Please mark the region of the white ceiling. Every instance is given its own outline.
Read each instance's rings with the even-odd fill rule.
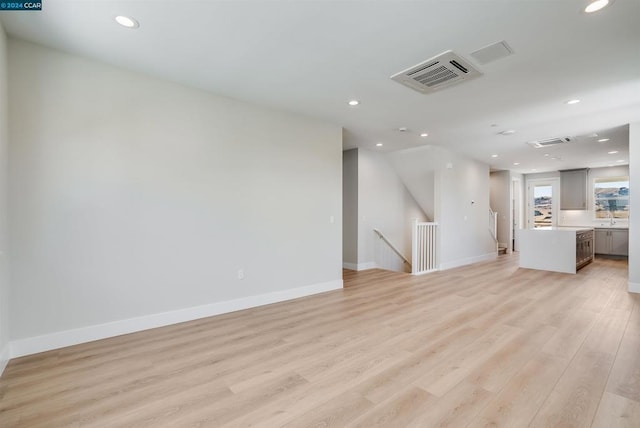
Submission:
[[[618,0],[598,13],[588,15],[582,12],[588,0],[438,0],[408,1],[398,0],[324,1],[320,0],[206,1],[88,1],[46,0],[42,12],[1,12],[0,19],[9,35],[186,84],[230,97],[316,117],[344,127],[344,148],[360,147],[388,151],[428,144],[440,145],[466,154],[499,169],[510,169],[525,173],[579,167],[594,167],[628,163],[628,135],[625,124],[640,120],[640,0]],[[428,95],[419,94],[389,79],[392,75],[451,48],[483,72],[483,77]],[[505,39],[515,54],[485,65],[476,64],[468,54],[482,47]],[[579,137],[563,148],[533,149],[526,141],[563,136]],[[132,30],[121,27],[112,20],[118,14],[133,16],[140,22],[140,28]],[[600,144],[588,135],[596,132],[612,141]],[[362,101],[356,108],[346,105],[351,98]],[[579,105],[565,105],[565,100],[581,98]],[[509,128],[517,131],[508,137],[498,133]],[[409,132],[398,132],[397,127],[407,127]],[[428,132],[430,137],[420,138],[420,132]]]

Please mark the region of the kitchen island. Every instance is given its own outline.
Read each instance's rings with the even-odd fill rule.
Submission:
[[[551,271],[575,274],[579,269],[592,261],[594,254],[593,228],[577,227],[543,227],[541,228],[520,230],[520,267],[525,268]]]

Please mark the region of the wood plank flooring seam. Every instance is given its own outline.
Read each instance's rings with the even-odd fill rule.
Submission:
[[[596,408],[597,409],[599,408],[602,402],[604,395],[606,391],[606,386],[609,380],[612,371],[618,356],[624,335],[629,327],[629,323],[631,322],[631,316],[628,317],[623,333],[616,349],[615,356],[611,365],[608,372],[604,387]],[[592,417],[591,422],[589,426],[592,427],[595,421],[597,414],[597,410]]]
[[[130,427],[189,426],[244,427],[249,426],[302,428],[311,426],[384,428],[469,427],[527,427],[544,428],[553,426],[607,428],[640,425],[640,361],[634,357],[640,349],[640,299],[629,299],[626,290],[628,261],[599,259],[575,275],[520,269],[516,253],[488,262],[465,266],[420,277],[380,270],[344,273],[345,289],[313,296],[62,349],[11,361],[0,381],[0,426],[9,428],[67,426],[125,426]]]
[[[565,367],[561,374],[557,377],[556,381],[551,389],[552,393],[555,390],[558,384],[565,374],[571,365],[571,364],[576,358],[580,350],[584,344],[593,328],[596,324],[594,322],[589,328],[589,330],[581,342],[580,347],[577,348],[574,354],[570,359],[568,363]],[[540,411],[551,398],[551,393],[541,404],[536,412],[532,417],[531,420],[527,426],[530,427],[536,419]]]
[[[595,322],[591,324],[588,332],[565,368],[562,374],[559,375],[549,395],[541,405],[536,413],[531,420],[529,427],[531,427],[538,418],[540,412],[547,404],[552,399],[553,393],[557,388],[559,384],[563,379],[568,370],[572,368],[573,364],[577,359],[594,329],[605,317],[606,311],[614,302],[613,293],[607,297],[607,302],[597,314],[597,317]],[[598,406],[606,390],[606,379],[598,399]],[[607,380],[610,375],[616,358],[614,357],[607,371]],[[617,344],[616,351],[616,357],[624,334],[624,331]],[[592,416],[589,426],[591,426],[597,413],[597,405],[596,410]],[[625,324],[625,331],[628,326],[629,317]]]

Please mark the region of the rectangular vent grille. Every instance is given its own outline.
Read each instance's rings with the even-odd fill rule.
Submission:
[[[416,81],[424,85],[431,87],[457,77],[457,74],[453,73],[451,70],[444,66],[441,65],[432,69],[427,69],[427,71],[418,75],[418,71],[411,73],[411,77]],[[436,62],[432,67],[440,63]]]
[[[529,144],[535,148],[541,148],[559,145],[561,144],[565,144],[571,142],[571,138],[569,137],[565,137],[561,138],[554,138],[543,140],[534,141],[527,143]]]
[[[502,41],[484,47],[478,50],[471,53],[470,52],[470,56],[476,60],[479,64],[484,65],[508,56],[512,55],[513,51],[506,41]]]
[[[483,74],[474,68],[468,63],[451,51],[447,51],[439,55],[403,71],[392,76],[391,79],[408,87],[423,93],[429,93],[457,83],[477,77]]]

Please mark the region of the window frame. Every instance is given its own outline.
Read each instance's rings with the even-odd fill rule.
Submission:
[[[612,218],[616,220],[627,221],[629,217],[630,211],[629,180],[629,176],[614,176],[610,177],[597,177],[593,179],[593,185],[592,192],[593,202],[594,218],[596,221],[600,221]],[[621,195],[606,197],[598,197],[597,191],[599,184],[606,183],[612,183],[614,182],[627,183],[626,187],[627,191],[626,195]],[[605,214],[601,217],[598,216],[599,213],[604,213],[611,212],[611,203],[608,201],[623,201],[627,203],[622,206],[626,206],[626,211],[625,209],[613,211],[612,215]],[[609,205],[609,209],[598,209],[599,205],[602,206],[605,204],[598,204],[599,201],[607,201],[607,205]],[[617,216],[615,215],[620,212],[627,213],[623,216]],[[619,189],[624,188],[622,185]]]

